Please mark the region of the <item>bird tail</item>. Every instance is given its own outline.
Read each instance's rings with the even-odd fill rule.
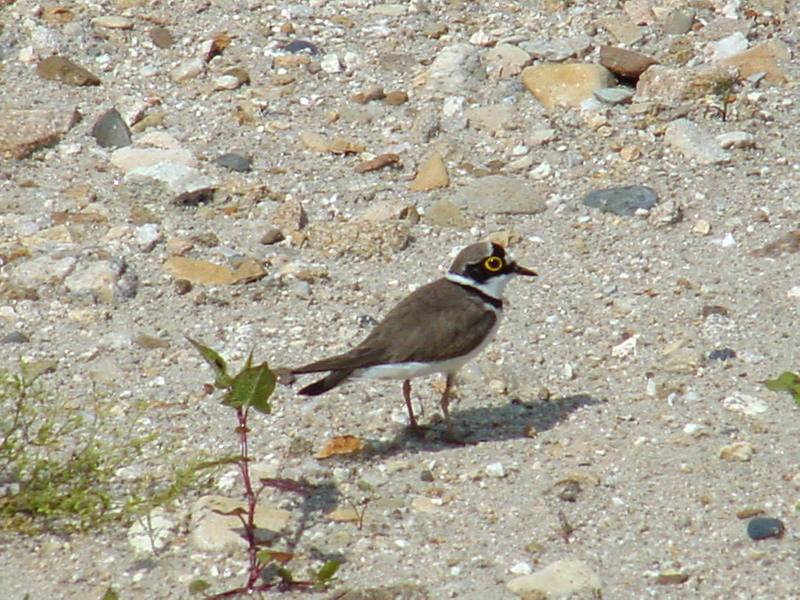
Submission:
[[[325,377],[299,390],[299,395],[310,396],[316,396],[324,393],[335,387],[344,381],[352,374],[352,370],[343,369],[341,370],[335,370],[331,372]]]

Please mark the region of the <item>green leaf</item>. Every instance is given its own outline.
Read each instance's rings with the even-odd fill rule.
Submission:
[[[119,600],[119,595],[114,591],[112,587],[108,587],[107,589],[101,598],[101,600]]]
[[[198,351],[215,372],[215,387],[223,389],[230,389],[233,380],[227,372],[227,365],[224,359],[214,350],[192,339],[187,337],[187,339]]]
[[[333,560],[329,560],[320,568],[316,575],[317,580],[319,583],[326,584],[331,581],[336,574],[341,564],[339,561]]]
[[[785,391],[790,393],[796,403],[800,406],[800,377],[795,373],[789,371],[785,371],[775,379],[765,381],[764,383],[767,388],[772,391],[779,392]]]
[[[268,400],[275,388],[275,376],[265,362],[255,367],[245,368],[234,377],[231,389],[224,399],[223,404],[235,408],[242,408],[250,406],[267,415],[272,411]]]
[[[290,584],[294,582],[294,577],[290,571],[286,568],[281,566],[276,569],[276,573],[281,579],[285,583]]]

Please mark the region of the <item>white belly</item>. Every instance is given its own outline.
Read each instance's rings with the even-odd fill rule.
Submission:
[[[481,344],[469,353],[460,357],[429,363],[415,362],[397,363],[370,367],[356,370],[353,375],[355,377],[381,379],[408,379],[425,376],[437,373],[454,374],[465,364],[478,355],[491,341],[495,335],[500,321],[499,314],[495,324]]]

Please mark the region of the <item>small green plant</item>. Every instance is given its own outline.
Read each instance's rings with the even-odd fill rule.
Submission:
[[[253,366],[251,353],[242,369],[234,375],[229,374],[226,361],[214,350],[194,340],[188,339],[213,369],[215,376],[214,387],[224,391],[221,403],[235,411],[239,446],[239,455],[215,463],[231,463],[236,465],[240,473],[247,507],[219,514],[236,516],[242,524],[248,552],[248,574],[246,583],[240,587],[210,596],[215,599],[227,598],[275,589],[284,590],[295,588],[326,587],[335,576],[340,564],[332,560],[327,562],[307,580],[297,580],[285,565],[294,557],[293,553],[264,548],[264,544],[256,535],[255,513],[259,496],[268,487],[304,494],[303,484],[283,479],[262,479],[255,486],[250,472],[249,431],[248,420],[251,408],[263,414],[270,414],[272,407],[269,400],[275,388],[276,379],[266,362]],[[211,585],[203,580],[194,580],[189,586],[190,593],[205,593]]]
[[[192,465],[176,471],[175,480],[164,488],[143,477],[132,481],[120,481],[118,471],[144,455],[147,446],[155,441],[155,433],[137,437],[123,432],[121,426],[113,424],[99,402],[72,404],[40,383],[40,376],[55,368],[54,364],[40,363],[36,365],[22,365],[18,373],[0,371],[0,528],[32,534],[48,531],[55,533],[83,532],[116,521],[129,521],[154,507],[184,495],[197,481]]]
[[[764,383],[767,388],[772,391],[779,392],[785,391],[791,394],[796,404],[800,407],[800,375],[790,371],[785,371],[778,376],[777,378],[765,381]]]

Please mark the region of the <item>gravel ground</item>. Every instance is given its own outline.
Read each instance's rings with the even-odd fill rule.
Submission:
[[[233,451],[232,416],[202,391],[211,374],[183,336],[208,342],[236,365],[254,348],[256,358],[277,366],[296,365],[344,350],[412,289],[441,275],[458,249],[490,234],[507,241],[517,260],[541,276],[508,285],[506,317],[493,344],[462,373],[453,417],[467,444],[446,443],[437,424],[425,439],[408,438],[399,382],[354,382],[311,401],[279,387],[273,415],[253,419],[252,454],[271,472],[322,486],[306,503],[276,491],[265,500],[292,513],[285,538],[295,541],[299,571],[334,556],[344,561],[330,595],[350,590],[350,598],[513,598],[505,583],[563,559],[580,560],[600,579],[603,598],[799,598],[800,410],[787,394],[768,392],[761,382],[798,365],[800,296],[797,262],[800,205],[798,63],[779,62],[786,82],[739,78],[723,119],[714,94],[674,99],[668,86],[632,104],[545,108],[514,74],[498,79],[490,53],[499,43],[554,42],[582,35],[589,39],[568,61],[598,62],[599,48],[638,30],[628,47],[656,58],[687,79],[714,59],[715,44],[742,30],[750,48],[774,38],[796,53],[800,15],[791,1],[515,2],[423,1],[382,5],[368,0],[296,2],[67,2],[62,11],[22,0],[0,3],[0,99],[5,106],[84,117],[55,141],[27,156],[0,158],[0,231],[3,247],[2,334],[21,332],[25,342],[0,344],[2,361],[57,359],[44,383],[78,406],[93,394],[117,405],[116,417],[134,432],[160,431],[172,457]],[[152,555],[136,554],[123,527],[108,527],[87,535],[26,537],[1,532],[0,588],[5,598],[93,598],[111,585],[125,598],[185,598],[188,582],[201,576],[221,590],[242,583],[243,551],[205,551],[194,546],[190,511],[199,494],[165,508],[173,524],[166,547]],[[133,136],[134,144],[188,150],[192,177],[208,177],[215,191],[212,201],[195,205],[176,189],[128,177],[115,149],[100,147],[91,136],[94,123],[114,105],[129,123],[163,111],[163,120]],[[746,132],[751,141],[718,162],[669,144],[664,132],[675,118],[689,118],[714,145],[716,134]],[[241,284],[185,285],[168,261],[178,255],[231,267],[251,258],[267,275]],[[537,202],[520,214],[456,203],[460,195],[479,186],[488,174],[511,176]],[[647,185],[660,195],[656,208],[625,217],[583,206],[586,192],[618,185]],[[95,73],[101,85],[74,86],[37,75],[37,61],[57,53]],[[751,508],[784,521],[786,533],[781,539],[751,540],[738,514]],[[322,461],[312,457],[331,437],[346,433],[370,442],[364,454]],[[448,185],[412,192],[416,172],[434,153],[444,159]],[[438,381],[418,380],[425,421],[437,423]],[[362,530],[327,513],[369,499]],[[437,71],[442,50],[461,44],[472,50],[463,64]],[[252,157],[251,172],[231,171],[214,161],[228,151]],[[397,153],[400,162],[375,171],[355,172],[357,164],[385,153]],[[231,68],[246,69],[250,84],[221,90],[216,79]],[[406,102],[360,101],[375,86],[408,93]],[[203,492],[236,497],[235,477],[224,472]],[[671,10],[695,17],[686,33],[664,33]],[[159,25],[174,35],[174,44],[157,48],[149,31]],[[364,153],[327,151],[337,135]],[[292,54],[285,46],[306,39],[320,51]],[[166,475],[171,467],[154,454],[147,467]],[[264,238],[276,225],[285,239],[273,245]],[[97,263],[118,265],[110,275],[89,268]],[[200,57],[199,72],[178,82],[184,72]],[[72,259],[62,277],[54,274],[63,259]],[[139,336],[159,338],[155,349]]]

